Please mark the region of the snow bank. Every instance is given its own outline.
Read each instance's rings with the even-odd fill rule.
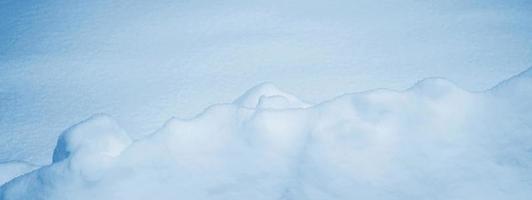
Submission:
[[[310,105],[268,84],[258,85],[230,104],[214,105],[193,119],[171,119],[154,134],[134,142],[108,116],[97,116],[78,124],[63,133],[54,152],[54,163],[15,179],[0,189],[0,199],[188,199],[385,199],[529,199],[532,194],[532,127],[532,98],[529,93],[532,89],[532,78],[530,70],[490,90],[479,93],[468,92],[443,79],[427,79],[404,91],[378,90],[344,95],[316,105]]]

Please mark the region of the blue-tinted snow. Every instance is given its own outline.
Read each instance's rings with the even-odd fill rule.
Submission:
[[[0,163],[21,160],[41,165],[50,163],[55,140],[64,129],[96,113],[106,113],[112,116],[135,138],[153,132],[167,119],[173,116],[189,118],[209,105],[221,102],[229,102],[242,91],[260,82],[269,81],[309,102],[317,103],[346,92],[361,91],[376,88],[405,89],[421,78],[435,76],[447,77],[466,89],[481,90],[489,88],[498,82],[532,65],[532,4],[527,0],[379,1],[360,0],[304,1],[178,1],[158,0],[154,1],[126,0],[107,1],[101,0],[30,0],[24,1],[0,0],[0,139]]]
[[[96,115],[66,130],[59,139],[54,154],[54,163],[15,179],[0,188],[0,199],[10,200],[23,199],[206,199],[268,199],[299,199],[377,199],[381,200],[440,199],[528,200],[532,194],[532,81],[532,68],[488,90],[481,92],[469,92],[442,78],[426,78],[405,91],[379,90],[348,94],[311,106],[268,83],[254,87],[232,103],[213,105],[197,116],[189,119],[172,118],[153,134],[133,142],[111,117],[104,115]],[[270,99],[262,108],[260,103],[263,98]]]

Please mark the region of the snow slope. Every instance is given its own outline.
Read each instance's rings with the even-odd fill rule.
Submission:
[[[134,138],[139,138],[156,130],[160,125],[173,116],[188,118],[210,105],[221,102],[229,102],[252,85],[269,81],[309,102],[318,103],[349,91],[363,91],[374,88],[405,89],[421,78],[435,76],[445,77],[470,90],[484,90],[532,65],[532,1],[528,0],[399,0],[250,0],[244,1],[178,0],[0,0],[0,162],[23,161],[40,165],[50,164],[55,143],[60,133],[69,126],[97,113],[108,113]]]
[[[40,167],[29,163],[22,162],[18,161],[20,162],[14,162],[0,163],[0,184],[2,185],[15,178],[22,175],[32,171]]]
[[[527,200],[532,194],[532,103],[532,68],[484,92],[469,92],[444,79],[434,78],[424,79],[405,91],[379,90],[348,94],[311,106],[269,84],[262,84],[247,92],[233,103],[213,105],[196,117],[189,119],[171,119],[155,133],[133,142],[109,116],[98,115],[76,125],[64,132],[58,141],[54,154],[54,163],[17,178],[1,187],[0,195],[3,200],[28,199],[291,199],[492,199]]]

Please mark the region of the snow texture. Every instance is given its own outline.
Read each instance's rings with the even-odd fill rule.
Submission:
[[[246,93],[236,100],[233,103],[239,106],[252,109],[277,109],[300,108],[306,108],[311,105],[305,102],[304,102],[293,95],[287,93],[279,89],[271,83],[263,83],[247,91]]]
[[[452,80],[465,89],[477,91],[485,90],[532,65],[532,1],[528,0],[250,0],[243,1],[179,0],[0,0],[0,163],[22,161],[42,166],[50,163],[57,138],[62,131],[96,113],[105,113],[114,118],[135,140],[152,133],[171,117],[190,118],[212,104],[231,101],[243,91],[258,83],[270,82],[312,104],[324,101],[347,92],[355,92],[378,88],[403,90],[425,77],[440,76]],[[263,106],[270,107],[278,98],[265,100]]]
[[[528,200],[532,195],[532,80],[532,68],[488,90],[481,92],[469,92],[444,79],[438,78],[424,79],[405,91],[377,90],[343,95],[315,105],[310,105],[278,89],[271,84],[263,84],[251,89],[232,103],[213,105],[197,116],[189,119],[171,119],[153,134],[133,142],[109,116],[97,115],[76,125],[64,132],[59,139],[53,157],[54,162],[13,180],[1,187],[0,198],[4,200],[33,199],[194,199],[198,200],[275,199],[283,200],[326,199],[439,199]]]
[[[38,168],[38,166],[28,163],[22,162],[17,162],[0,163],[0,185],[2,185],[7,182],[13,179],[14,178],[27,173],[37,168]]]

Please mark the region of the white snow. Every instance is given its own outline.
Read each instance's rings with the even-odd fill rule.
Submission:
[[[0,162],[24,161],[41,165],[50,164],[57,137],[64,129],[96,113],[105,113],[113,117],[135,139],[153,132],[166,120],[173,116],[188,118],[210,105],[221,102],[229,102],[241,92],[258,83],[269,81],[307,102],[318,103],[344,93],[380,88],[403,90],[423,77],[442,76],[454,81],[463,88],[474,90],[484,90],[532,65],[532,5],[530,0],[449,0],[445,1],[393,0],[269,0],[225,1],[119,0],[68,0],[40,1],[0,0]],[[263,106],[271,107],[269,102],[285,101],[275,97],[265,99]]]
[[[311,1],[255,0],[244,1],[94,0],[19,1],[0,0],[0,184],[19,177],[1,188],[1,199],[183,199],[530,199],[530,139],[532,115],[531,69],[500,83],[504,79],[532,65],[532,0],[452,0],[448,1],[388,0],[315,0]],[[236,100],[232,101],[242,91],[262,81]],[[350,91],[365,91],[373,88],[387,88],[347,94],[332,98]],[[447,77],[425,79],[412,86],[415,80],[435,76]]]
[[[484,92],[469,92],[444,79],[436,78],[425,79],[405,91],[379,90],[348,94],[314,105],[304,104],[294,96],[281,91],[271,84],[263,84],[251,89],[233,103],[213,105],[196,117],[189,119],[171,119],[155,133],[133,142],[115,122],[107,116],[97,115],[65,131],[60,138],[54,154],[54,163],[15,179],[1,187],[0,199],[190,199],[383,199],[439,199],[528,200],[532,194],[532,88],[532,68]],[[279,98],[261,106],[261,99]]]
[[[76,171],[86,179],[90,180],[100,176],[100,171],[108,166],[114,157],[119,156],[122,151],[130,145],[132,141],[122,128],[118,126],[115,121],[108,116],[100,114],[101,115],[95,115],[88,119],[72,127],[64,132],[59,138],[53,154],[53,163],[60,162],[68,158],[69,164],[71,169]]]
[[[305,108],[311,105],[303,101],[292,95],[280,90],[271,83],[263,83],[251,89],[246,92],[246,93],[232,103],[240,106],[248,108],[269,109],[277,109],[300,108]]]

